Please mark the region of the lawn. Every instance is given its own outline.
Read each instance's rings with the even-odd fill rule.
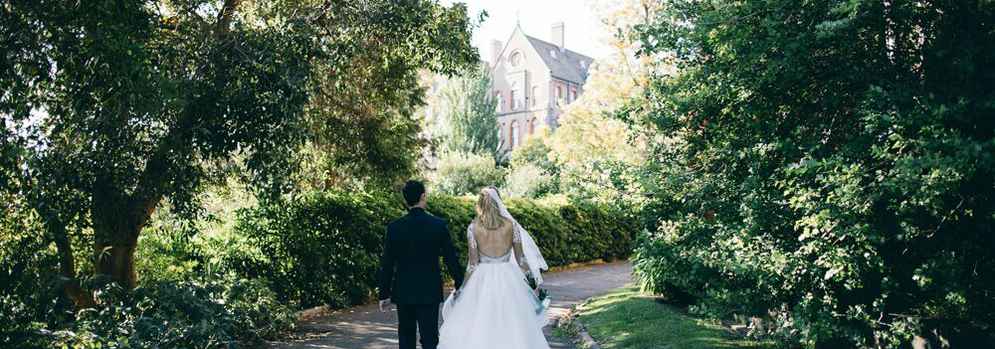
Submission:
[[[777,347],[772,343],[761,342],[739,338],[715,322],[699,319],[686,315],[672,307],[654,301],[653,297],[644,294],[634,287],[625,287],[603,296],[591,299],[577,308],[578,319],[586,326],[589,333],[604,349],[661,349],[665,348],[682,349],[769,349]]]

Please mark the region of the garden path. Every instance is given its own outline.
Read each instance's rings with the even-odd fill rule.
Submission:
[[[270,347],[276,349],[397,349],[396,325],[396,312],[379,313],[376,304],[371,304],[338,311],[306,321],[300,328],[302,332],[299,339],[271,343]],[[632,267],[627,261],[579,267],[545,274],[543,287],[547,289],[553,299],[550,311],[551,318],[556,319],[562,316],[573,306],[588,298],[600,295],[630,283]],[[574,349],[573,345],[567,341],[551,336],[551,326],[547,326],[544,330],[553,349]]]

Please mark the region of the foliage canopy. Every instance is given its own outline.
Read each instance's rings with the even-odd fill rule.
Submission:
[[[989,346],[995,310],[995,234],[995,185],[995,30],[995,7],[990,1],[762,1],[720,2],[672,0],[656,18],[656,22],[639,28],[644,55],[672,54],[680,74],[656,76],[646,94],[648,102],[628,116],[653,123],[659,132],[644,184],[654,199],[645,212],[656,228],[644,240],[638,252],[637,270],[646,287],[673,295],[689,295],[702,311],[759,315],[780,314],[773,332],[811,347],[900,347],[917,335],[936,341],[943,336],[954,347]]]
[[[92,233],[92,246],[82,247],[94,253],[96,272],[134,287],[133,253],[140,233],[164,200],[177,212],[191,217],[199,211],[199,192],[232,169],[267,198],[286,191],[301,149],[317,146],[343,173],[388,182],[411,172],[416,153],[418,124],[411,115],[423,96],[414,76],[420,67],[448,75],[476,64],[477,52],[469,45],[470,27],[464,5],[444,6],[432,1],[321,1],[177,0],[119,1],[10,1],[0,7],[0,33],[5,51],[0,67],[0,113],[3,117],[1,154],[3,188],[25,198],[61,251],[64,277],[76,278],[71,237]]]

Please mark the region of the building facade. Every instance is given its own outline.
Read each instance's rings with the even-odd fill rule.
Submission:
[[[512,150],[518,147],[539,128],[544,126],[554,131],[558,124],[558,119],[564,107],[573,102],[583,93],[583,86],[593,59],[585,55],[564,48],[565,27],[563,23],[555,23],[551,29],[551,41],[545,41],[526,35],[518,25],[506,43],[494,39],[491,49],[493,53],[491,63],[492,92],[497,102],[497,116],[502,147],[506,150]]]

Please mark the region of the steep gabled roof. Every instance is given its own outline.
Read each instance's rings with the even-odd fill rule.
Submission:
[[[552,76],[561,79],[581,84],[585,82],[588,75],[588,71],[593,61],[593,59],[585,55],[566,49],[561,50],[558,46],[552,43],[526,35],[527,39],[537,52],[549,69]]]

